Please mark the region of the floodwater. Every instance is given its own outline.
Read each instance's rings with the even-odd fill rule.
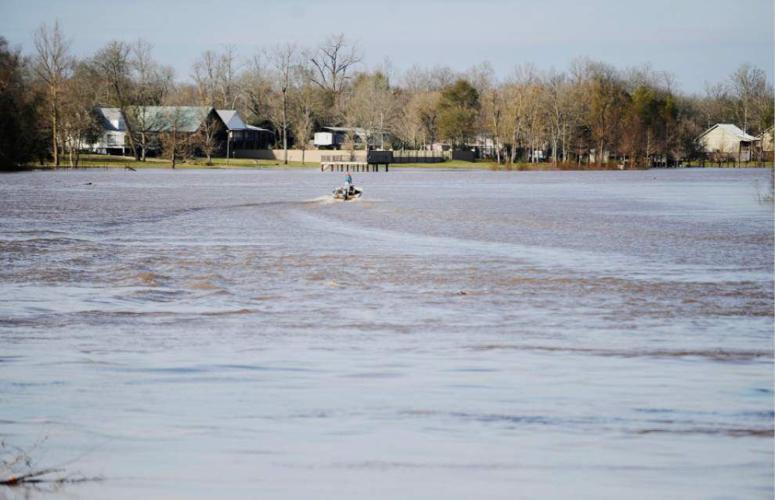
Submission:
[[[766,170],[706,170],[625,172],[396,171],[354,175],[365,194],[356,202],[333,202],[326,197],[342,175],[312,171],[201,170],[98,170],[20,173],[0,175],[0,437],[6,444],[28,448],[39,466],[63,469],[52,476],[100,480],[0,491],[0,497],[128,498],[596,498],[773,498],[773,208],[756,197],[769,181]]]

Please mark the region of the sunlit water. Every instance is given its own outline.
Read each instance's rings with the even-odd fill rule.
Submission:
[[[75,498],[773,498],[773,212],[756,198],[769,182],[764,170],[702,170],[566,173],[400,171],[355,175],[366,195],[356,202],[333,202],[326,197],[341,176],[313,171],[91,171],[12,173],[0,178],[0,439],[25,448],[45,437],[33,454],[40,464],[101,481],[27,490],[0,489],[0,496],[53,495]]]

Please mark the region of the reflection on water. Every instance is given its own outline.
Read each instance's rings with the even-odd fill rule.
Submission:
[[[74,498],[201,497],[278,497],[489,498],[578,497],[602,498],[771,497],[773,484],[773,218],[771,205],[759,204],[754,187],[767,171],[703,170],[569,173],[437,172],[405,171],[360,176],[365,198],[353,203],[332,202],[326,195],[339,178],[313,171],[151,171],[34,172],[0,176],[0,438],[21,445],[49,435],[44,462],[67,465],[87,477],[103,476],[104,481],[66,486],[63,491]]]

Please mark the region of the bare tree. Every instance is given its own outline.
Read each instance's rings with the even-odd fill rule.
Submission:
[[[297,147],[301,145],[302,153],[302,163],[305,163],[305,154],[307,145],[312,135],[315,118],[320,106],[320,90],[312,84],[312,70],[308,64],[301,62],[294,69],[294,77],[293,92],[291,96],[291,113],[295,139]]]
[[[194,146],[198,147],[205,156],[207,165],[212,165],[212,156],[218,150],[219,144],[218,136],[221,131],[222,127],[220,123],[212,114],[212,108],[206,107],[200,112],[206,116],[201,117],[200,126],[197,132],[193,138]]]
[[[566,80],[566,74],[552,72],[548,74],[545,83],[546,87],[547,107],[548,111],[550,136],[552,145],[552,160],[555,167],[558,165],[559,157],[559,145],[564,139],[565,130],[568,126],[568,119],[569,111],[567,105],[568,86]]]
[[[164,113],[164,123],[160,136],[163,152],[170,158],[172,170],[176,168],[178,159],[187,158],[190,153],[189,134],[182,132],[186,119],[183,109],[179,106],[169,106]]]
[[[129,108],[135,104],[135,89],[132,77],[132,66],[130,58],[131,46],[125,42],[117,41],[111,41],[95,55],[93,63],[97,71],[101,74],[105,81],[109,98],[120,110],[125,118],[129,113]],[[138,159],[137,148],[135,142],[135,134],[131,120],[126,120],[127,132],[126,136],[134,157]]]
[[[716,84],[706,84],[704,96],[697,99],[697,107],[699,111],[701,120],[704,128],[708,128],[716,123],[723,123],[733,120],[734,110],[734,106],[726,84],[720,83]]]
[[[246,116],[250,115],[254,123],[263,123],[272,121],[272,80],[266,55],[263,53],[258,53],[250,59],[247,70],[242,73],[239,80],[239,84],[243,98]]]
[[[290,89],[292,72],[297,63],[298,50],[296,46],[292,44],[276,45],[272,50],[270,58],[276,75],[276,84],[281,97],[281,109],[280,122],[282,133],[282,139],[284,155],[283,163],[287,165],[288,161],[288,130],[289,126],[288,103],[288,93]]]
[[[134,91],[133,106],[129,106],[126,110],[125,119],[130,122],[134,137],[134,141],[139,149],[139,160],[145,161],[148,150],[153,146],[160,126],[158,113],[149,112],[147,106],[158,106],[165,100],[173,85],[173,70],[169,67],[160,66],[152,57],[152,45],[142,40],[138,40],[131,48],[130,59],[131,73],[134,84]]]
[[[730,88],[736,99],[735,106],[735,112],[738,123],[742,123],[742,130],[748,134],[751,123],[757,121],[756,110],[757,101],[761,100],[762,96],[770,97],[767,91],[767,82],[766,73],[760,68],[754,67],[749,64],[743,64],[738,69],[730,78]]]
[[[587,110],[586,123],[590,130],[591,136],[595,144],[595,155],[598,166],[602,166],[604,157],[610,146],[615,144],[624,109],[623,90],[619,77],[615,69],[605,64],[590,62],[587,70],[589,76],[585,83],[585,87],[589,102]]]
[[[532,104],[530,94],[531,88],[537,80],[535,68],[530,64],[516,67],[513,77],[503,88],[505,104],[504,117],[505,127],[504,136],[509,137],[510,143],[509,164],[516,163],[519,150],[524,148],[530,110]]]
[[[360,62],[361,58],[355,46],[347,42],[343,34],[329,36],[309,58],[316,70],[313,81],[332,96],[334,110],[339,111],[341,106],[341,95],[349,79],[348,72],[352,70],[353,66]]]
[[[198,100],[201,105],[216,107],[216,95],[218,87],[218,55],[207,49],[193,65],[192,78],[195,84],[198,95]]]
[[[80,159],[80,152],[86,144],[94,141],[101,131],[101,127],[97,123],[93,110],[96,105],[96,93],[95,76],[88,65],[82,63],[77,65],[71,77],[66,81],[61,94],[61,107],[62,115],[60,123],[61,143],[68,154],[70,167],[78,167]]]
[[[206,157],[208,166],[212,164],[212,156],[218,148],[218,135],[221,131],[221,126],[209,113],[211,109],[224,108],[233,108],[237,97],[235,69],[235,56],[233,47],[227,47],[222,54],[217,54],[211,51],[205,51],[195,63],[193,67],[192,76],[195,85],[198,104],[207,110],[208,115],[202,119],[200,128],[194,138],[195,143]]]
[[[236,84],[238,69],[235,47],[231,45],[226,45],[218,60],[217,71],[217,81],[220,100],[216,103],[218,107],[224,107],[230,109],[234,109],[238,93]]]
[[[407,112],[413,124],[418,130],[423,142],[425,148],[431,147],[436,142],[438,137],[439,115],[439,103],[441,95],[439,91],[429,91],[425,92],[418,92],[408,101]]]
[[[387,77],[381,71],[373,74],[360,74],[353,83],[352,95],[348,103],[346,112],[348,123],[363,129],[364,148],[368,149],[369,140],[378,132],[380,139],[380,147],[384,150],[384,142],[385,132],[391,132],[398,117],[397,100]]]
[[[46,85],[49,104],[49,117],[51,128],[51,146],[55,166],[60,166],[60,143],[59,139],[60,135],[58,130],[61,110],[60,105],[61,94],[71,71],[73,62],[69,52],[70,43],[64,36],[57,20],[51,28],[45,24],[41,25],[35,33],[33,39],[36,51],[34,68],[37,75]]]

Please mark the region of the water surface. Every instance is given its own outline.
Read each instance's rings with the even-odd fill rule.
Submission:
[[[25,447],[47,436],[37,452],[41,464],[104,480],[70,485],[52,493],[70,498],[624,498],[773,498],[773,206],[759,203],[756,190],[767,183],[766,170],[704,170],[573,173],[569,172],[401,171],[355,175],[366,195],[354,203],[333,202],[326,197],[340,176],[312,171],[140,171],[98,170],[18,173],[0,176],[0,436],[6,442]]]

